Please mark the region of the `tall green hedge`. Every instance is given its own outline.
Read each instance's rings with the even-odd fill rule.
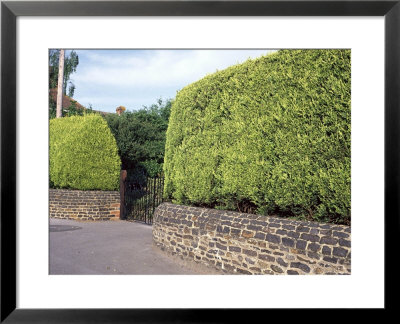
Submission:
[[[254,206],[256,213],[269,214],[277,213],[302,219],[343,223],[350,223],[350,184],[351,84],[351,50],[282,50],[275,53],[219,71],[185,87],[177,95],[172,107],[167,136],[164,168],[165,178],[164,195],[179,203],[212,206],[218,208],[236,209],[246,205]]]
[[[50,181],[54,187],[87,190],[118,190],[119,186],[120,160],[115,139],[110,130],[105,120],[99,115],[85,115],[60,118],[50,120]]]

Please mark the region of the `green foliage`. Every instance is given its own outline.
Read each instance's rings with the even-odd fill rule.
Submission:
[[[71,74],[75,73],[79,62],[79,58],[75,51],[71,51],[68,56],[66,53],[64,60],[64,70],[63,91],[63,95],[66,95],[68,85],[68,96],[72,98],[74,94],[75,90],[75,86],[70,79]],[[52,49],[49,52],[49,89],[56,89],[58,84],[59,58],[60,50]],[[79,109],[75,106],[75,102],[71,101],[71,105],[68,107],[62,107],[62,112],[63,116],[83,115],[85,112]],[[56,117],[56,100],[49,95],[49,118],[51,119]],[[90,114],[90,109],[86,112]]]
[[[67,88],[69,85],[68,94],[69,97],[73,97],[75,89],[75,85],[73,83],[70,79],[70,75],[76,72],[77,67],[79,63],[79,58],[75,51],[72,50],[69,55],[65,55],[64,60],[64,69],[63,92],[64,96],[67,92]],[[49,52],[49,89],[56,88],[58,83],[58,70],[60,50],[52,49]]]
[[[156,175],[162,171],[164,157],[165,137],[171,105],[171,101],[167,100],[164,104],[160,99],[157,104],[142,109],[134,112],[125,112],[119,116],[115,114],[106,115],[105,118],[110,128],[116,139],[122,163],[122,169],[136,169],[140,172],[144,171],[151,177]]]
[[[49,99],[49,119],[57,118],[56,117],[56,102],[50,98]]]
[[[351,77],[350,50],[283,50],[278,52],[228,68],[208,76],[186,87],[179,92],[172,106],[171,116],[167,133],[164,170],[165,174],[165,196],[179,203],[209,206],[228,209],[251,210],[264,214],[277,214],[311,220],[350,223],[350,136],[351,116],[350,101]]]
[[[65,108],[63,108],[63,117],[80,116],[82,116],[90,114],[95,114],[96,112],[95,113],[90,105],[89,108],[85,108],[81,109],[77,107],[76,102],[77,101],[71,100],[71,103],[69,107]]]
[[[79,108],[76,104],[77,103],[76,101],[71,99],[70,101],[70,105],[67,107],[63,107],[62,112],[62,116],[65,117],[78,116],[82,116],[90,114],[95,114],[98,112],[93,111],[92,107],[93,106],[89,105],[89,108],[83,107]],[[57,118],[56,117],[56,102],[50,98],[49,99],[49,119]]]
[[[91,115],[77,116],[58,118],[50,120],[50,182],[54,187],[61,188],[67,188],[85,190],[118,190],[119,186],[120,162],[116,142],[107,124],[100,115],[92,114]]]

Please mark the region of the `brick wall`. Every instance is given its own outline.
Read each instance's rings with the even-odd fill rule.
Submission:
[[[155,211],[153,222],[153,240],[156,245],[167,252],[214,267],[228,273],[237,274],[350,274],[351,268],[351,228],[347,226],[300,221],[234,212],[176,205],[169,203],[163,203]]]
[[[50,217],[67,219],[88,220],[116,220],[120,218],[120,195],[118,191],[86,191],[74,190],[54,189],[50,189],[49,198],[49,209]]]

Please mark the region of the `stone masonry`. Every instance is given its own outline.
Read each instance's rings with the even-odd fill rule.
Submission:
[[[120,195],[118,191],[84,191],[76,190],[54,189],[49,189],[49,209],[50,217],[65,219],[86,220],[118,220],[120,217]]]
[[[267,216],[247,214],[229,211],[190,207],[168,203],[163,203],[156,210],[153,217],[153,240],[156,246],[169,253],[213,267],[230,274],[351,274],[351,228],[347,226],[312,222],[307,222]]]

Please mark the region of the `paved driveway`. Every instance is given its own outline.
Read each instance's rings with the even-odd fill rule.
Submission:
[[[88,222],[80,222],[72,220],[50,219],[50,274],[175,274],[179,275],[186,274],[220,274],[211,269],[189,262],[185,262],[176,257],[168,256],[152,244],[152,227],[141,223],[122,221]]]

